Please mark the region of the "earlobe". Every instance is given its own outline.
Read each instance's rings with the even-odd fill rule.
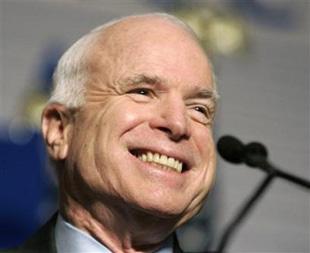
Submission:
[[[49,155],[55,160],[64,160],[67,156],[69,145],[70,133],[72,126],[72,116],[70,110],[61,104],[55,103],[51,103],[46,106],[42,114],[42,131],[43,137],[45,141]]]

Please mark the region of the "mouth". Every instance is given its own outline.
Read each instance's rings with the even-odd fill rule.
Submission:
[[[160,168],[166,170],[178,173],[183,173],[188,170],[188,166],[187,165],[184,161],[180,161],[180,160],[174,157],[167,156],[167,155],[154,152],[146,150],[136,149],[130,151],[130,153],[143,162],[155,164],[156,165]]]

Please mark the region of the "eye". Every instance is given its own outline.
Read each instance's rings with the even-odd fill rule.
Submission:
[[[205,125],[207,125],[212,122],[212,118],[213,118],[212,114],[213,114],[212,110],[208,105],[200,104],[194,104],[189,106],[189,112],[192,119],[196,121]]]
[[[155,97],[156,99],[156,94],[154,90],[150,88],[144,87],[135,87],[137,88],[130,89],[125,93],[132,99],[137,102],[147,102],[152,101]]]
[[[193,109],[198,112],[202,114],[206,117],[209,118],[209,113],[208,109],[204,106],[194,106]]]
[[[151,96],[152,94],[152,90],[151,90],[147,88],[135,88],[137,89],[133,89],[127,92],[130,94],[136,94],[144,96]]]

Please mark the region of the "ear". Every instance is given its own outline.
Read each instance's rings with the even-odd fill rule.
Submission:
[[[46,106],[42,114],[42,122],[41,120],[43,138],[44,138],[48,153],[53,160],[57,161],[66,159],[68,152],[70,137],[73,124],[73,117],[72,113],[68,108],[61,104],[57,103],[51,103]]]

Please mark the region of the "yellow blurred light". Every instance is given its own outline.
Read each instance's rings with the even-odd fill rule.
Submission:
[[[213,54],[229,55],[238,53],[245,50],[246,42],[246,28],[243,23],[239,17],[227,11],[219,11],[213,8],[209,7],[203,7],[199,8],[191,9],[186,9],[180,10],[175,13],[179,18],[187,23],[194,31],[197,35],[207,52]]]

